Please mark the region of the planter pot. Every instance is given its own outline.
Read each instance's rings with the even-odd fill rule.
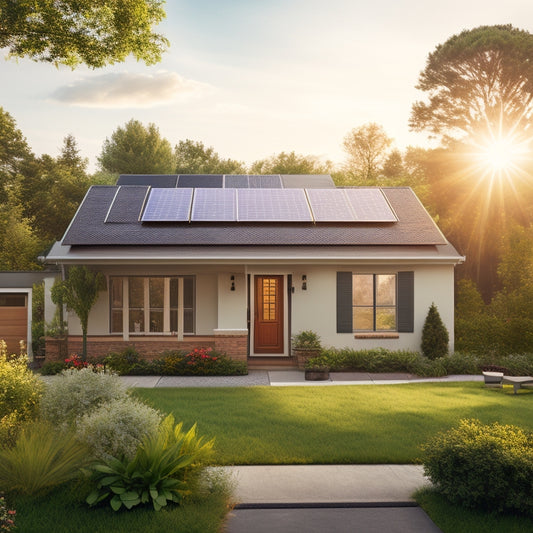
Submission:
[[[306,370],[305,371],[305,380],[314,381],[321,381],[328,380],[329,378],[329,370],[318,370],[308,369]]]
[[[309,350],[294,348],[292,351],[293,355],[296,357],[299,369],[301,370],[305,369],[306,363],[308,359],[320,356],[320,350]]]

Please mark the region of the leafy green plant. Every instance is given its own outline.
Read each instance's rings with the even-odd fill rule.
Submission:
[[[127,509],[143,504],[151,503],[156,512],[171,502],[179,503],[187,491],[188,485],[186,481],[187,471],[211,454],[215,440],[204,442],[204,437],[198,437],[195,424],[186,434],[182,430],[182,423],[175,425],[174,417],[170,415],[163,420],[156,434],[146,435],[132,460],[112,458],[94,466],[92,478],[96,483],[96,488],[87,498],[87,503],[92,506],[108,499],[113,510],[117,511],[123,506]]]
[[[4,352],[0,356],[0,447],[13,444],[21,424],[33,419],[37,416],[44,383],[28,369],[28,358],[24,355],[8,357],[5,353],[5,342],[0,340],[0,351]]]
[[[305,330],[295,334],[292,338],[292,345],[293,349],[302,350],[316,350],[318,351],[322,349],[321,340],[319,336],[316,332],[309,330]]]
[[[16,511],[8,509],[6,503],[3,493],[0,493],[0,531],[5,532],[11,531],[16,527],[14,522]]]
[[[50,361],[43,364],[40,370],[41,375],[55,375],[60,373],[67,368],[66,367],[65,363],[60,361]]]
[[[462,420],[459,426],[437,435],[423,446],[423,460],[425,473],[445,496],[452,502],[459,503],[466,507],[500,511],[516,511],[533,515],[533,434],[515,426],[496,424],[484,425],[477,420]]]
[[[140,358],[139,354],[133,346],[129,346],[120,352],[112,352],[107,355],[104,360],[106,367],[121,375],[142,374],[150,374],[148,362]]]
[[[53,423],[67,425],[71,423],[77,418],[89,412],[102,404],[113,400],[127,397],[127,390],[117,375],[107,372],[95,372],[90,368],[83,368],[79,370],[73,369],[64,370],[60,375],[47,385],[41,401],[41,410],[43,418]]]
[[[80,469],[88,463],[88,456],[86,448],[77,441],[73,433],[60,432],[49,423],[33,422],[24,427],[21,431],[15,444],[12,448],[0,450],[0,484],[5,490],[25,494],[44,494],[52,488],[77,477],[80,473]]]
[[[159,412],[138,400],[126,396],[126,398],[114,399],[102,404],[77,420],[76,425],[77,437],[87,445],[93,457],[100,460],[112,457],[120,457],[125,456],[128,460],[133,458],[144,436],[156,433],[162,416]]]
[[[437,308],[433,302],[429,309],[422,331],[422,353],[428,358],[432,360],[448,355],[448,347],[449,337],[448,332],[441,318]]]

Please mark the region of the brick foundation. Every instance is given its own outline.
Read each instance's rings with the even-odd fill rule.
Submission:
[[[63,338],[45,337],[45,362],[64,361],[68,356],[68,338]]]

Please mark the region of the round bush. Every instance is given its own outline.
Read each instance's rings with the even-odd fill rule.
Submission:
[[[484,425],[477,420],[462,420],[458,427],[437,435],[423,447],[424,455],[424,472],[445,496],[452,502],[461,504],[466,507],[500,511],[516,511],[533,515],[533,434],[524,431],[518,427],[496,423]]]
[[[162,418],[160,413],[154,409],[139,401],[129,397],[115,400],[102,404],[91,412],[81,417],[77,422],[77,437],[87,445],[96,459],[105,460],[111,456],[119,458],[123,456],[132,459],[143,437],[147,435],[155,434]]]
[[[72,369],[66,370],[56,377],[46,387],[41,403],[41,410],[43,418],[57,424],[68,424],[102,404],[117,399],[128,397],[127,390],[117,375],[106,372],[95,372],[90,368],[84,368],[80,370]]]

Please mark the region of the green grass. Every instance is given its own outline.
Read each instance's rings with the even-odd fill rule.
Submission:
[[[173,414],[188,427],[198,421],[198,431],[208,437],[216,436],[216,464],[344,464],[415,463],[420,455],[419,446],[439,431],[448,429],[464,418],[476,418],[485,423],[497,421],[533,431],[533,391],[525,390],[514,396],[510,386],[500,390],[485,389],[480,382],[461,383],[314,387],[192,388],[172,388],[136,389],[136,394],[158,409]]]
[[[42,533],[46,532],[63,533],[143,533],[150,530],[159,533],[215,533],[219,531],[228,509],[229,491],[226,481],[220,480],[214,486],[214,490],[200,494],[188,500],[181,506],[170,506],[157,512],[150,508],[137,508],[129,511],[115,512],[109,507],[90,508],[83,502],[87,492],[81,487],[73,485],[64,486],[41,498],[27,497],[10,498],[8,503],[15,506],[17,512],[16,519],[17,531],[25,533]]]
[[[419,504],[444,533],[485,533],[489,532],[506,533],[523,533],[532,530],[531,518],[523,516],[500,515],[479,511],[469,510],[451,503],[444,497],[432,489],[422,489],[416,493],[415,498]]]

